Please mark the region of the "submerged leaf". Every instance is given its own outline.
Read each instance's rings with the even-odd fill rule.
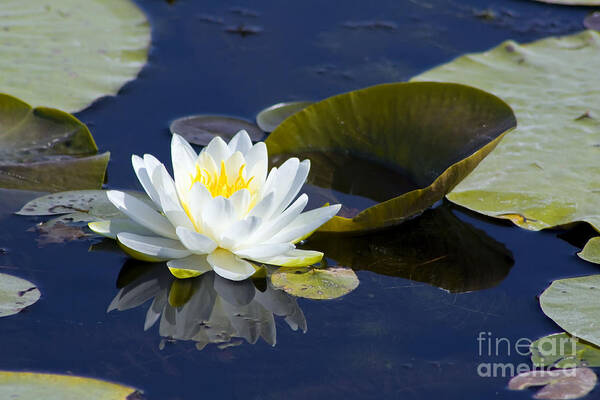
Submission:
[[[540,368],[551,367],[555,368],[594,367],[600,367],[600,348],[581,340],[566,333],[557,333],[540,338],[531,344],[530,349],[532,362],[535,368]]]
[[[241,130],[246,130],[253,141],[259,141],[265,134],[257,126],[250,122],[242,119],[232,117],[208,115],[197,115],[177,119],[171,123],[170,128],[171,133],[180,135],[185,138],[188,142],[204,146],[208,144],[215,136],[219,136],[226,141],[231,140],[235,134]]]
[[[573,368],[575,369],[543,370],[537,370],[526,372],[512,378],[509,383],[509,389],[514,390],[521,390],[526,389],[532,386],[545,386],[541,390],[537,392],[534,398],[539,399],[564,400],[567,399],[577,399],[586,395],[593,390],[597,381],[597,377],[593,370],[586,368]]]
[[[89,235],[83,231],[82,227],[66,225],[64,222],[58,222],[53,224],[41,224],[37,226],[37,230],[40,236],[37,238],[38,245],[43,246],[50,244],[58,244],[81,239],[88,237]]]
[[[578,253],[579,257],[587,261],[600,264],[600,237],[594,237],[588,241],[582,251]]]
[[[540,295],[540,304],[543,312],[563,329],[572,335],[585,340],[595,345],[600,346],[600,306],[600,274],[582,277],[556,280]]]
[[[586,221],[600,231],[600,75],[597,67],[600,63],[600,32],[587,31],[570,36],[543,39],[524,46],[510,40],[485,53],[467,55],[415,77],[414,81],[437,81],[467,83],[489,91],[505,99],[514,109],[520,126],[504,139],[494,152],[446,197],[453,202],[483,214],[510,220],[522,228],[534,230],[566,225],[579,221]]]
[[[150,38],[150,27],[144,15],[131,0],[88,0],[83,2],[78,0],[2,0],[0,4],[0,25],[3,29],[0,44],[0,90],[22,98],[35,106],[45,105],[73,112],[81,110],[100,97],[116,94],[120,87],[135,77],[146,62]]]
[[[28,372],[0,371],[0,398],[11,399],[35,400],[39,399],[50,400],[79,400],[83,399],[106,400],[143,400],[141,393],[133,388],[100,380],[75,376]]]
[[[271,132],[277,128],[285,119],[312,104],[314,102],[306,101],[295,101],[291,102],[284,102],[273,105],[259,112],[256,118],[257,124],[259,128],[266,132]]]
[[[349,293],[358,287],[359,281],[353,270],[347,268],[331,267],[324,269],[310,268],[303,267],[301,268],[278,268],[271,276],[271,281],[274,286],[292,295],[305,298],[325,300],[338,298]]]
[[[514,127],[516,122],[510,107],[497,97],[477,89],[461,85],[441,83],[397,83],[380,85],[335,96],[314,104],[286,119],[266,140],[269,152],[275,159],[298,155],[312,158],[310,154],[321,153],[325,159],[334,154],[348,155],[380,164],[404,176],[415,185],[403,193],[367,209],[352,218],[335,217],[319,229],[328,232],[357,232],[373,230],[398,224],[422,212],[441,199],[477,165],[496,145],[504,134]],[[330,173],[329,183],[333,186],[340,175],[351,179],[351,174],[345,175],[344,164]],[[311,168],[310,183],[321,184],[313,181],[317,168]],[[377,192],[377,185],[372,185],[372,192]]]
[[[0,273],[0,317],[10,316],[18,313],[25,308],[33,304],[39,300],[41,293],[34,284],[26,280],[10,275]]]

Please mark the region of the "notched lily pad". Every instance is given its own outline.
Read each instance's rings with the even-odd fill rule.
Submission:
[[[10,275],[0,273],[0,317],[4,317],[16,314],[38,301],[41,295],[39,289],[32,283],[26,280]]]
[[[497,144],[504,134],[516,126],[514,114],[508,105],[493,95],[468,86],[444,83],[396,83],[379,85],[335,96],[314,104],[286,119],[266,140],[270,155],[279,158],[314,153],[350,155],[380,164],[400,173],[416,184],[416,188],[368,208],[352,218],[335,217],[319,229],[326,232],[363,232],[396,225],[422,212],[440,200],[474,169],[477,165]],[[329,179],[333,188],[337,179]],[[316,169],[310,168],[313,177]]]
[[[600,348],[579,339],[563,332],[542,337],[531,344],[530,348],[532,364],[537,368],[547,368],[545,367],[560,368],[591,367],[600,367]]]
[[[600,237],[594,237],[587,242],[582,251],[578,253],[579,257],[587,261],[600,264]]]
[[[35,108],[10,95],[0,94],[0,188],[40,191],[57,191],[75,189],[98,189],[102,186],[110,153],[96,155],[97,147],[87,127],[72,115],[53,109],[41,107]]]
[[[281,289],[290,294],[299,297],[322,300],[333,299],[340,297],[349,293],[358,287],[359,281],[353,270],[347,268],[331,267],[325,269],[301,267],[303,268],[278,268],[270,277],[272,284],[277,288]]]
[[[543,370],[536,370],[523,373],[512,378],[509,383],[509,389],[514,390],[522,390],[534,386],[545,386],[533,396],[537,399],[554,399],[558,400],[571,399],[577,399],[586,395],[594,389],[597,381],[597,377],[593,370],[586,368],[573,368],[575,369]]]
[[[253,141],[259,141],[264,136],[264,132],[260,130],[257,126],[250,122],[242,119],[231,117],[211,115],[196,115],[177,119],[171,123],[170,128],[171,133],[180,135],[185,138],[188,142],[203,146],[207,145],[215,136],[219,136],[228,142],[235,134],[241,130],[246,130]]]
[[[53,400],[79,400],[84,399],[107,400],[144,400],[141,392],[133,388],[96,379],[74,376],[28,372],[0,371],[0,398],[7,399],[32,400],[36,399]]]
[[[286,102],[278,103],[262,110],[257,114],[256,121],[259,128],[266,132],[271,132],[277,128],[285,119],[310,105],[314,103],[309,101],[294,101],[290,102]]]

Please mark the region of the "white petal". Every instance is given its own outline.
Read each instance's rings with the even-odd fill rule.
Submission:
[[[264,168],[264,174],[265,178],[268,166],[268,153],[266,145],[264,142],[258,142],[249,150],[244,154],[244,156],[249,173],[253,168],[260,163]]]
[[[202,213],[202,217],[203,223],[202,230],[208,235],[218,242],[220,239],[223,232],[225,232],[234,221],[235,213],[230,201],[222,196],[217,196],[207,203]]]
[[[298,267],[311,265],[320,262],[323,256],[323,253],[316,251],[295,249],[285,254],[272,257],[258,258],[254,258],[253,261],[272,265],[288,267]]]
[[[341,206],[338,204],[319,208],[303,213],[296,217],[288,226],[267,241],[274,243],[289,242],[294,243],[303,238],[307,235],[314,231],[337,214]]]
[[[130,219],[112,219],[114,220],[97,221],[88,223],[88,227],[94,232],[107,238],[116,239],[117,234],[121,232],[129,232],[142,235],[153,236],[154,232],[147,229]]]
[[[184,227],[177,227],[176,232],[182,244],[188,249],[192,252],[196,254],[207,254],[211,252],[216,249],[217,245],[212,239],[208,237],[193,230],[188,229]]]
[[[206,187],[202,183],[196,182],[192,187],[188,194],[188,198],[185,204],[188,208],[188,210],[194,220],[196,227],[200,228],[202,225],[202,211],[208,202],[212,201],[212,196]]]
[[[212,156],[204,149],[199,155],[196,162],[198,167],[207,171],[211,175],[218,174],[219,168],[216,163]]]
[[[107,192],[108,198],[114,206],[134,221],[159,235],[173,239],[177,239],[175,230],[167,218],[160,214],[145,203],[130,195],[120,191],[111,190]]]
[[[222,161],[227,160],[231,154],[226,144],[223,139],[217,136],[218,137],[213,138],[206,147],[205,150],[213,159],[218,167]]]
[[[264,184],[263,185],[260,190],[260,197],[262,198],[266,197],[269,193],[274,192],[274,187],[277,181],[278,181],[279,173],[278,169],[274,166],[269,173]]]
[[[184,270],[195,271],[198,275],[212,270],[212,268],[207,261],[206,256],[196,255],[192,255],[184,258],[174,259],[167,262],[167,265],[170,270],[176,269],[177,270]]]
[[[154,172],[157,168],[163,165],[157,158],[150,154],[145,154],[143,158],[147,173],[151,180]]]
[[[132,233],[122,232],[117,235],[117,238],[120,243],[130,249],[148,256],[157,258],[158,259],[167,260],[181,258],[188,256],[190,253],[179,241],[158,237],[137,235]]]
[[[280,203],[277,207],[273,212],[273,215],[276,215],[282,212],[291,202],[295,198],[306,181],[310,168],[310,160],[303,160],[298,166],[295,176],[292,181],[287,193],[283,197]]]
[[[189,143],[179,135],[174,134],[171,143],[171,154],[173,170],[177,190],[180,196],[185,193],[186,189],[191,185],[191,177],[195,173],[195,169],[196,160],[198,156]]]
[[[270,215],[270,210],[272,209],[276,193],[272,191],[259,201],[250,211],[248,215],[249,217],[254,216],[263,219],[266,215]]]
[[[243,260],[234,254],[226,250],[218,249],[208,255],[207,259],[215,272],[220,276],[224,278],[236,281],[244,280],[254,274],[256,270],[252,264],[247,261]]]
[[[278,215],[287,205],[282,207],[284,199],[286,198],[288,194],[296,176],[300,163],[298,159],[294,157],[285,161],[278,169],[278,175],[276,181],[272,183],[272,188],[276,191],[276,195],[274,203],[274,207],[271,215]]]
[[[294,220],[303,210],[307,204],[308,198],[307,194],[302,194],[291,206],[278,216],[270,221],[265,221],[259,230],[251,237],[250,237],[246,243],[262,243],[270,240],[275,235]]]
[[[158,191],[161,203],[162,209],[165,215],[174,227],[181,226],[191,229],[195,229],[192,222],[182,207],[172,179],[163,164],[160,167],[156,168],[151,178],[154,185]]]
[[[229,200],[233,207],[235,211],[235,218],[240,219],[247,215],[249,209],[251,198],[250,192],[246,189],[239,190],[229,197]]]
[[[245,164],[245,160],[241,152],[234,152],[225,162],[225,169],[227,177],[228,184],[232,185],[235,181],[239,175],[241,167]]]
[[[228,145],[229,151],[232,153],[238,151],[244,154],[252,147],[252,142],[248,134],[245,130],[240,130],[230,141]]]
[[[264,244],[246,248],[234,251],[236,252],[234,253],[240,257],[251,259],[270,257],[272,257],[286,253],[294,249],[296,247],[290,243],[277,243],[275,244]]]
[[[262,221],[257,217],[248,217],[243,220],[236,221],[223,233],[220,244],[224,248],[229,249],[233,249],[244,240],[253,234],[259,227]]]
[[[135,172],[138,179],[145,191],[154,203],[160,208],[160,199],[158,193],[154,187],[152,183],[144,161],[142,158],[136,155],[132,155],[132,164]]]

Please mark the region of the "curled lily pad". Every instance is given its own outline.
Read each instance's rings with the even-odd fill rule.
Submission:
[[[272,283],[275,287],[283,290],[292,295],[305,298],[322,300],[333,299],[340,297],[349,293],[358,287],[359,281],[353,270],[347,268],[331,267],[322,269],[301,267],[303,268],[278,268],[270,277]]]
[[[242,119],[232,117],[209,115],[197,115],[180,118],[172,122],[170,126],[171,133],[180,135],[185,138],[188,142],[204,146],[208,144],[215,136],[219,136],[228,142],[235,134],[241,130],[246,130],[253,141],[259,141],[265,134],[257,126],[250,122]]]
[[[146,62],[150,38],[150,27],[144,15],[131,0],[90,0],[83,2],[76,0],[31,0],[25,1],[5,0],[0,3],[0,24],[3,28],[0,43],[0,87],[2,91],[15,95],[36,106],[49,106],[73,112],[83,109],[99,97],[116,94],[120,87],[135,77]]]
[[[73,116],[58,110],[42,107],[34,108],[14,97],[0,93],[0,188],[40,191],[57,191],[73,189],[94,189],[102,186],[110,153],[96,155],[97,147],[87,127]]]
[[[33,304],[39,300],[41,293],[34,284],[26,280],[10,275],[0,273],[0,317],[4,317],[16,314],[25,308]]]
[[[488,288],[497,285],[508,275],[514,262],[510,251],[483,232],[458,219],[446,205],[422,213],[423,215],[380,233],[349,237],[345,235],[317,233],[309,238],[306,244],[308,248],[320,251],[340,265],[350,267],[356,270],[366,270],[384,275],[400,277],[430,284],[454,292],[466,292]]]
[[[600,237],[594,237],[588,241],[582,251],[578,253],[579,257],[587,261],[600,264]]]
[[[133,388],[100,380],[82,377],[66,375],[24,372],[0,371],[0,398],[7,399],[18,399],[71,400],[91,399],[100,400],[143,400],[141,393]]]
[[[336,216],[319,229],[326,232],[357,232],[373,230],[398,224],[422,212],[441,199],[477,165],[497,144],[504,135],[515,126],[516,120],[509,106],[493,95],[468,86],[442,83],[396,83],[375,86],[335,96],[314,104],[286,119],[266,140],[269,152],[276,159],[292,155],[311,158],[311,154],[318,153],[350,155],[377,163],[405,176],[407,181],[414,182],[416,188],[368,208],[352,218]],[[328,185],[337,190],[335,176],[344,174],[344,165],[331,172]],[[316,169],[312,167],[308,182],[323,185],[312,180]]]
[[[467,55],[415,77],[414,81],[437,81],[467,83],[491,92],[507,101],[514,109],[519,121],[519,127],[504,139],[494,152],[446,197],[453,202],[480,213],[494,217],[508,219],[524,229],[536,230],[572,224],[577,221],[585,221],[600,230],[600,79],[597,67],[600,63],[600,32],[586,31],[574,35],[544,39],[523,46],[510,40],[487,52]],[[548,102],[540,98],[541,93],[546,93]]]
[[[600,326],[598,322],[600,318],[600,275],[589,276],[557,280],[552,283],[540,296],[540,304],[543,312],[569,334],[585,340],[600,347]]]
[[[257,124],[259,128],[266,132],[271,132],[277,128],[285,119],[312,104],[314,102],[306,101],[295,101],[291,102],[284,102],[273,105],[259,112],[256,118]]]
[[[544,370],[536,370],[523,373],[516,376],[509,381],[509,389],[514,390],[522,390],[534,386],[545,386],[541,390],[537,392],[534,398],[539,399],[552,399],[556,400],[577,399],[586,395],[594,389],[597,381],[597,377],[593,370],[586,368],[572,368],[574,369]]]
[[[581,340],[566,333],[557,333],[540,338],[531,344],[530,349],[532,362],[535,368],[541,368],[550,367],[557,368],[592,367],[600,367],[600,348]]]

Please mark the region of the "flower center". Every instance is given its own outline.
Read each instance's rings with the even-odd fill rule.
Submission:
[[[192,180],[191,186],[198,182],[199,182],[205,186],[213,197],[221,196],[228,198],[236,192],[242,189],[249,189],[249,186],[254,177],[250,177],[247,181],[244,176],[244,170],[246,165],[242,164],[239,169],[236,176],[228,176],[224,161],[221,161],[220,171],[212,173],[206,169],[196,165],[196,173]]]

